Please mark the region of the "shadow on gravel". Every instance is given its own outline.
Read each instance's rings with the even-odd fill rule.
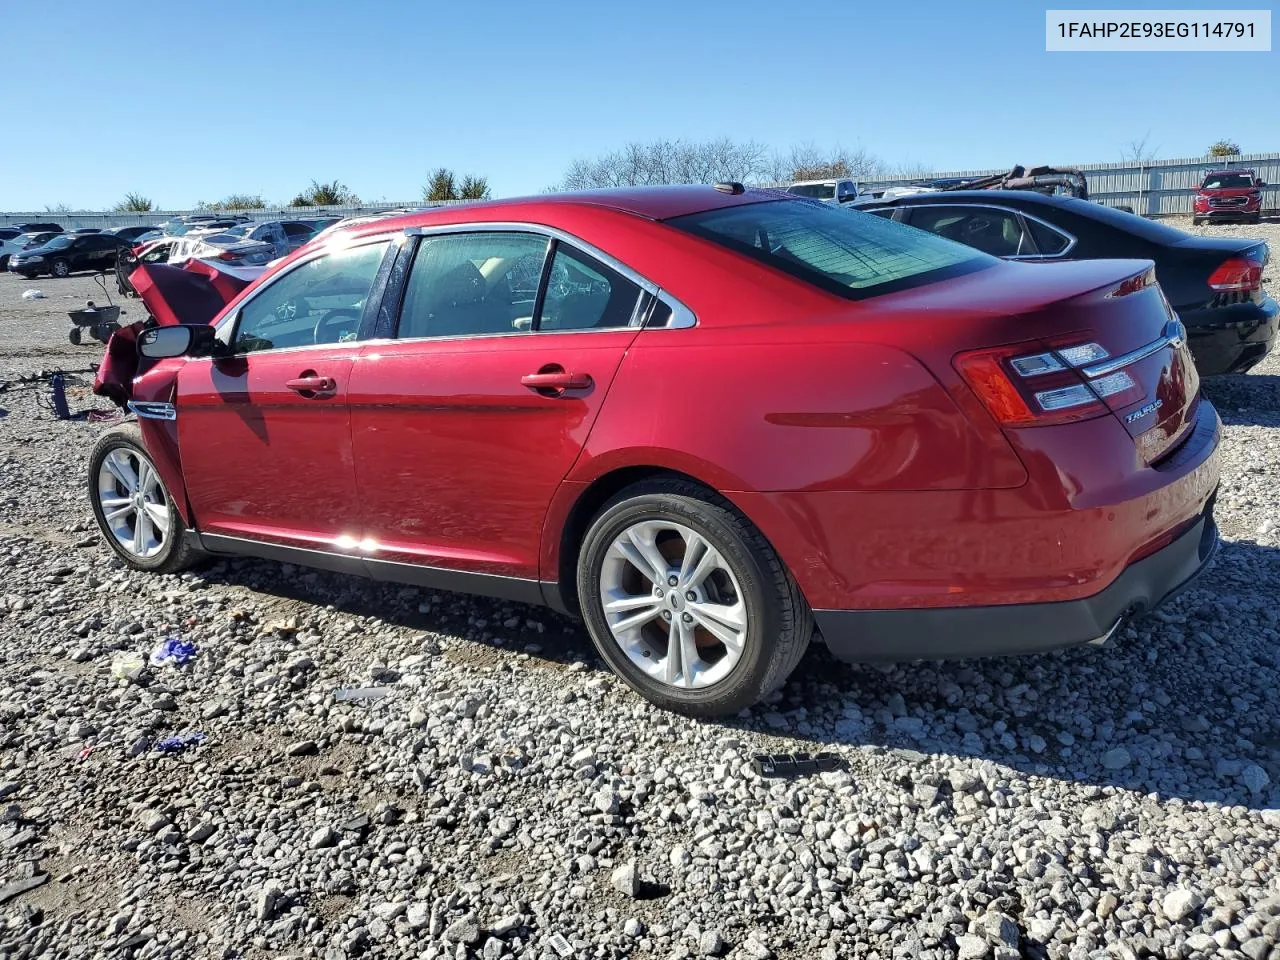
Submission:
[[[1203,393],[1216,407],[1224,423],[1231,425],[1258,425],[1273,426],[1280,425],[1280,376],[1273,374],[1238,374],[1206,378],[1201,383]]]
[[[885,666],[850,666],[833,661],[818,640],[778,702],[740,725],[797,741],[794,750],[812,750],[813,743],[852,746],[877,745],[924,756],[986,759],[1030,774],[1101,787],[1117,787],[1182,799],[1266,808],[1280,805],[1280,615],[1275,608],[1275,584],[1280,577],[1280,550],[1248,542],[1227,543],[1196,585],[1152,615],[1130,625],[1108,649],[1083,648],[1026,657]]]

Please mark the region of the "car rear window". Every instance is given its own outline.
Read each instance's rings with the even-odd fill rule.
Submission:
[[[793,195],[819,199],[829,199],[835,196],[835,184],[829,183],[827,184],[800,184],[789,187],[786,192]]]
[[[702,212],[667,220],[669,224],[747,256],[837,294],[854,299],[892,292],[979,270],[999,261],[974,249],[877,216],[807,200],[796,199],[757,203]]]

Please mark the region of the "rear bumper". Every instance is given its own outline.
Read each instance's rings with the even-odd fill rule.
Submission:
[[[973,607],[884,610],[814,610],[816,625],[835,657],[852,662],[886,662],[962,658],[1034,653],[1082,644],[1105,642],[1127,618],[1154,609],[1189,584],[1210,561],[1219,543],[1211,503],[1193,526],[1165,547],[1127,567],[1108,587],[1093,596],[1070,601]]]
[[[1273,298],[1266,298],[1261,304],[1249,303],[1215,309],[1179,312],[1188,332],[1188,344],[1195,360],[1197,371],[1203,376],[1245,372],[1265,358],[1274,345],[1280,325],[1280,306]]]

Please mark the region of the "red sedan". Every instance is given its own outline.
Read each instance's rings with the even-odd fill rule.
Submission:
[[[1010,263],[888,220],[801,199],[724,184],[556,195],[416,213],[341,230],[266,271],[207,325],[155,325],[139,332],[141,371],[130,387],[137,422],[104,435],[91,456],[92,505],[107,541],[132,568],[170,573],[202,553],[261,556],[386,580],[546,604],[582,616],[602,656],[635,689],[662,706],[701,716],[733,714],[785,682],[815,631],[842,660],[903,660],[1030,652],[1107,639],[1127,617],[1154,607],[1203,568],[1218,541],[1211,511],[1219,473],[1219,417],[1201,393],[1181,327],[1145,261]]]

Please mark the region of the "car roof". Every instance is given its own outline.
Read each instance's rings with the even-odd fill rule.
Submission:
[[[647,186],[567,192],[428,208],[351,226],[362,234],[453,220],[457,210],[469,211],[466,219],[534,221],[550,208],[569,206],[598,208],[651,220],[662,220],[717,209],[778,199],[794,199],[774,190],[746,189],[741,193],[722,192],[709,185],[675,185],[671,186]],[[482,211],[483,215],[475,218],[469,214]]]
[[[1204,175],[1208,176],[1226,174],[1243,174],[1254,175],[1256,170],[1249,168],[1222,168],[1207,170]]]
[[[808,180],[803,180],[793,181],[789,186],[819,185],[833,185],[843,180],[849,180],[854,179],[851,177],[841,177],[837,178],[831,178]]]

